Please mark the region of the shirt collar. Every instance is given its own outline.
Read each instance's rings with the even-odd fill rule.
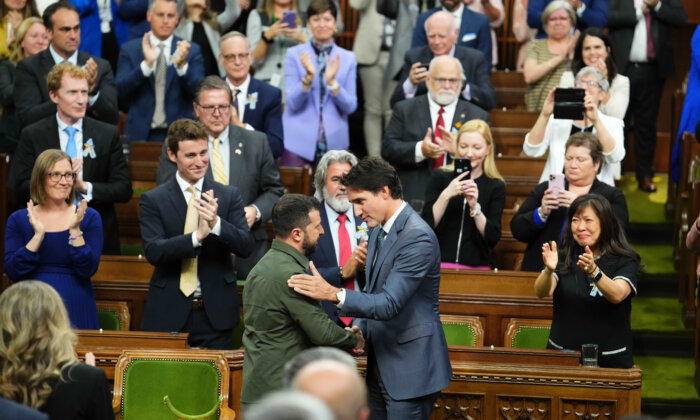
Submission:
[[[443,6],[442,10],[452,14],[459,24],[461,25],[461,21],[464,8],[464,6],[460,1],[460,4],[458,8],[452,12],[451,12],[444,7]]]
[[[387,235],[388,235],[392,227],[398,216],[403,210],[406,206],[408,204],[404,201],[402,201],[402,203],[395,213],[384,223],[381,227]]]
[[[220,141],[220,143],[225,143],[229,138],[229,126],[226,126],[226,127],[218,137]],[[211,135],[209,135],[209,140],[210,146],[213,146],[213,142],[215,138]]]
[[[191,184],[182,178],[178,171],[177,170],[175,178],[182,192],[184,193]],[[202,191],[204,178],[200,178],[194,185],[195,189],[200,192]]]
[[[282,241],[277,239],[273,239],[272,243],[271,248],[285,253],[289,255],[293,258],[303,267],[305,272],[309,270],[309,262],[308,258],[292,246]]]
[[[234,89],[238,89],[243,93],[247,94],[249,85],[250,83],[250,76],[249,74],[240,86],[236,86],[227,78],[226,80],[233,93]]]
[[[59,64],[65,61],[67,61],[73,65],[77,65],[78,55],[78,50],[77,50],[67,59],[65,59],[56,52],[53,48],[51,44],[49,46],[49,51],[53,59],[55,64]]]
[[[324,204],[328,218],[329,222],[329,224],[332,222],[337,220],[337,217],[341,214],[336,211],[324,200]],[[352,203],[349,208],[345,213],[350,221],[354,221],[353,213],[353,208]]]
[[[57,112],[56,117],[58,125],[58,128],[60,132],[64,131],[67,126],[69,125],[62,121]],[[82,125],[83,119],[79,119],[76,123],[72,125],[78,132],[82,132]]]
[[[432,99],[429,92],[427,96],[429,103],[429,108],[431,117],[438,112],[440,108],[444,108],[446,113],[450,112],[454,113],[458,99],[450,104],[444,106],[437,103]]]
[[[156,37],[154,36],[152,32],[150,32],[149,38],[151,45],[155,46],[157,48],[158,43],[162,43],[165,45],[164,52],[166,58],[170,56],[170,52],[172,48],[173,35],[169,36],[166,40],[160,40]]]

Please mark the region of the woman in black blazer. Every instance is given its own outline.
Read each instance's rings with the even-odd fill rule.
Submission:
[[[67,313],[59,294],[49,285],[40,281],[26,280],[13,285],[0,295],[0,396],[23,404],[47,413],[52,420],[73,419],[114,419],[110,390],[104,371],[96,367],[80,363],[76,357],[74,347],[77,337],[70,327]]]

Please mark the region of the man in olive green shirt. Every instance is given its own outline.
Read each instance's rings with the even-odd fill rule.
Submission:
[[[287,286],[287,281],[293,274],[308,273],[309,262],[306,256],[314,252],[319,236],[323,234],[318,201],[314,198],[296,194],[289,194],[282,197],[273,208],[272,215],[275,237],[271,248],[247,276],[243,295],[244,317],[246,327],[242,342],[245,348],[241,397],[241,405],[243,410],[269,392],[282,388],[284,364],[304,349],[315,346],[332,346],[351,351],[357,355],[361,354],[365,342],[358,327],[343,329],[330,320],[318,301],[299,294]]]

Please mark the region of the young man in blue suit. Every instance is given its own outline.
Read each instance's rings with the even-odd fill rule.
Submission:
[[[488,17],[482,14],[472,11],[465,7],[462,0],[439,0],[442,6],[431,9],[419,15],[417,19],[412,38],[411,48],[423,46],[428,44],[426,33],[425,23],[430,16],[434,13],[441,10],[445,11],[453,15],[458,22],[460,22],[457,43],[458,46],[464,46],[479,49],[489,61],[492,56],[492,43]]]
[[[192,100],[197,85],[204,77],[203,59],[198,45],[187,41],[173,35],[178,20],[176,0],[154,0],[147,14],[147,19],[152,29],[140,39],[135,39],[123,44],[120,52],[116,80],[120,104],[129,107],[125,130],[129,141],[163,141],[166,136],[168,125],[179,118],[192,118]]]
[[[246,222],[243,204],[238,189],[205,178],[209,162],[208,130],[202,123],[185,119],[174,121],[168,131],[168,155],[177,167],[176,175],[163,184],[143,194],[140,201],[140,227],[146,258],[155,268],[150,283],[142,324],[143,331],[189,332],[189,346],[222,349],[232,349],[232,329],[239,323],[240,315],[236,278],[234,271],[234,256],[247,257],[253,251],[254,239]]]
[[[327,283],[312,265],[313,275],[294,275],[287,283],[297,292],[310,297],[335,303],[341,310],[340,315],[356,317],[355,325],[359,326],[366,340],[367,362],[367,381],[372,419],[429,419],[437,394],[449,385],[451,370],[447,347],[438,312],[438,294],[440,278],[440,254],[437,240],[432,230],[402,198],[401,183],[395,169],[380,158],[364,158],[342,180],[357,214],[372,230],[368,243],[365,293],[336,287]]]
[[[249,75],[252,62],[252,57],[247,39],[242,33],[234,31],[222,36],[220,43],[221,53],[219,57],[221,65],[226,70],[226,81],[232,91],[236,93],[235,104],[235,112],[232,116],[232,123],[244,129],[259,131],[265,133],[273,155],[275,159],[281,156],[284,150],[283,133],[281,111],[281,90]]]
[[[348,198],[346,189],[341,180],[359,160],[351,153],[343,150],[330,150],[320,160],[316,169],[314,182],[316,187],[315,196],[321,204],[319,211],[323,228],[326,233],[320,237],[317,249],[309,258],[315,265],[317,269],[328,283],[337,287],[343,287],[353,290],[362,290],[364,283],[364,267],[366,256],[366,235],[357,237],[355,232],[361,232],[362,219],[354,215],[353,207]],[[322,302],[324,309],[331,319],[337,322],[339,309],[329,302]],[[340,321],[343,326],[349,325],[353,318],[343,317]]]

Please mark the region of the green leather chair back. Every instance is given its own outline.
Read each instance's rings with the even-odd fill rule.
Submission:
[[[537,326],[520,326],[513,336],[512,341],[512,347],[515,348],[541,349],[545,349],[547,344],[550,330],[550,328]]]
[[[464,323],[455,323],[443,322],[442,325],[446,340],[448,345],[455,345],[472,346],[476,345],[476,335],[471,325]]]
[[[121,330],[121,321],[119,315],[116,310],[108,309],[98,309],[97,313],[98,317],[98,323],[100,328],[104,330],[110,330],[117,331]]]
[[[168,396],[170,401],[183,413],[206,413],[219,404],[220,384],[220,375],[213,362],[207,361],[140,359],[134,359],[124,371],[122,394],[122,420],[139,420],[143,419],[156,420],[171,420],[175,418],[164,402],[164,396]],[[219,418],[219,410],[217,409],[213,418]]]

